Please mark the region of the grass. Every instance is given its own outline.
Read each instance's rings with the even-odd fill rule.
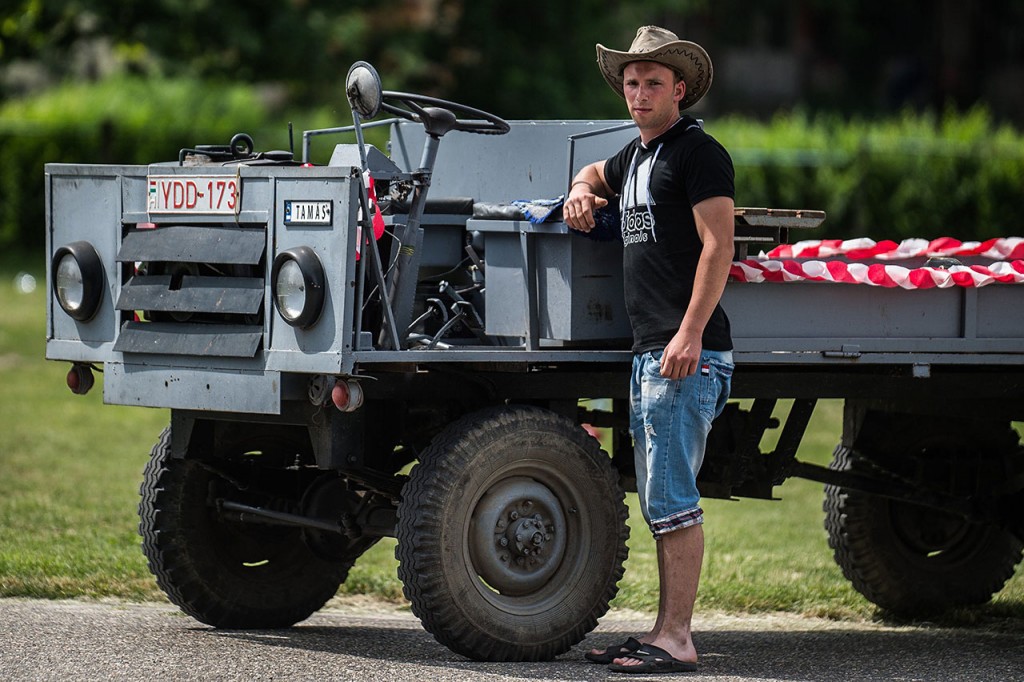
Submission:
[[[703,500],[706,550],[698,606],[702,610],[751,612],[784,611],[835,618],[867,618],[875,608],[854,591],[833,561],[823,526],[822,485],[792,478],[775,490],[779,500]],[[657,608],[655,544],[637,508],[635,495],[630,495],[631,513],[630,559],[614,605],[648,611]],[[801,459],[826,464],[839,436],[841,402],[827,401],[819,405],[799,453]],[[761,446],[768,449],[774,444],[767,442]],[[779,410],[789,409],[784,401]]]
[[[74,396],[65,386],[66,363],[45,362],[45,293],[42,257],[21,258],[9,253],[0,257],[0,454],[0,597],[165,599],[146,567],[137,532],[138,485],[149,450],[170,418],[167,411],[102,405],[101,378],[89,396]],[[876,609],[853,590],[833,561],[822,524],[822,485],[794,479],[776,489],[781,501],[705,500],[706,557],[698,605],[700,611],[753,612],[781,611],[839,619],[873,618]],[[647,612],[657,608],[657,574],[654,544],[638,511],[635,495],[630,495],[630,557],[613,606]],[[369,595],[399,603],[403,600],[394,557],[394,540],[385,538],[358,560],[340,594]],[[1024,623],[1024,571],[1018,571],[990,605],[952,615],[953,622],[983,622]],[[841,404],[833,401],[820,404],[799,452],[801,459],[825,464],[839,436]],[[20,271],[36,276],[37,288],[22,294],[13,284]]]

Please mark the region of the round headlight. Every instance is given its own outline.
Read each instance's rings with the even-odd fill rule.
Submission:
[[[298,247],[280,253],[275,259],[272,270],[272,289],[275,305],[278,312],[290,325],[302,328],[312,326],[319,317],[322,310],[324,298],[324,271],[321,263],[315,252],[310,247]]]
[[[284,261],[279,271],[275,290],[276,304],[283,317],[292,322],[301,316],[306,300],[306,286],[301,269],[296,261],[291,259]]]
[[[56,250],[52,262],[52,285],[58,304],[71,317],[80,321],[87,321],[94,316],[100,305],[104,279],[102,263],[94,248],[88,242],[80,241],[63,246]]]

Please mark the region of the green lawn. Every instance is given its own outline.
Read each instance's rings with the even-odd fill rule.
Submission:
[[[89,396],[75,396],[64,385],[68,363],[45,362],[45,298],[41,258],[21,259],[8,255],[0,257],[0,435],[0,597],[114,597],[135,600],[164,599],[145,565],[137,532],[136,508],[141,471],[152,445],[168,421],[168,411],[102,405],[102,378]],[[776,490],[781,501],[705,500],[706,557],[698,609],[737,612],[783,611],[837,618],[871,618],[876,609],[853,591],[833,562],[822,525],[822,486],[792,479]],[[635,495],[630,495],[631,517],[630,559],[614,606],[644,611],[656,608],[657,580],[654,544],[638,512]],[[402,601],[393,555],[394,540],[384,539],[358,561],[342,591]],[[829,401],[820,405],[799,453],[801,458],[826,464],[839,435],[841,404]],[[990,606],[955,616],[962,622],[1003,618],[1007,622],[1024,622],[1024,571],[1019,571]],[[37,277],[37,289],[23,294],[15,285],[16,274],[25,271]]]

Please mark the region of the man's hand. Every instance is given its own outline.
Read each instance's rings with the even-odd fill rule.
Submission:
[[[660,366],[660,372],[663,377],[676,380],[695,374],[699,367],[702,348],[702,334],[698,332],[691,333],[680,329],[673,337],[663,351]]]
[[[577,184],[563,204],[563,220],[571,228],[584,232],[590,232],[595,225],[594,211],[609,204],[607,200],[595,194],[585,184]]]
[[[605,161],[599,161],[587,165],[575,176],[563,206],[563,220],[570,228],[585,232],[591,231],[595,226],[594,212],[608,204],[607,196],[612,196],[613,192],[608,186],[604,176]]]
[[[727,280],[734,250],[734,213],[733,200],[728,197],[711,197],[693,206],[695,222],[703,247],[697,266],[692,295],[679,329],[664,350],[661,365],[661,375],[674,380],[692,375],[699,369],[701,355],[703,330],[720,299]]]

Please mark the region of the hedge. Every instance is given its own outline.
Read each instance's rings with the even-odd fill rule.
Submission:
[[[834,116],[779,115],[765,124],[729,117],[705,126],[731,151],[736,167],[737,205],[825,209],[828,219],[815,237],[845,238],[867,236],[877,239],[931,238],[949,236],[965,240],[1023,234],[1017,218],[1024,199],[1024,137],[1009,126],[995,124],[986,109],[978,108],[962,114],[948,112],[942,115],[906,113],[896,118],[879,121],[846,121]]]
[[[947,235],[965,240],[1022,234],[1016,223],[1019,207],[1024,205],[1024,140],[1018,131],[995,122],[983,108],[963,113],[926,114],[910,113],[884,120],[845,120],[838,116],[786,113],[764,122],[729,116],[707,120],[706,128],[730,150],[737,169],[737,205],[824,209],[829,216],[821,229],[800,237],[934,238]],[[126,78],[87,86],[67,85],[32,99],[10,102],[0,108],[0,249],[16,245],[35,250],[41,247],[44,239],[43,165],[47,162],[144,163],[177,159],[178,149],[204,143],[224,144],[238,131],[254,136],[258,149],[287,148],[287,115],[270,107],[252,86]],[[306,112],[295,117],[298,129],[344,124],[343,113],[333,110]]]
[[[0,248],[41,249],[44,242],[44,164],[52,162],[145,164],[177,159],[179,150],[199,144],[227,144],[236,132],[250,133],[259,150],[288,148],[287,116],[274,112],[257,90],[249,86],[174,80],[123,78],[92,85],[67,85],[35,98],[10,102],[0,108]],[[319,122],[305,127],[325,127],[324,112],[318,112]],[[301,132],[296,135],[295,145],[301,144]]]

